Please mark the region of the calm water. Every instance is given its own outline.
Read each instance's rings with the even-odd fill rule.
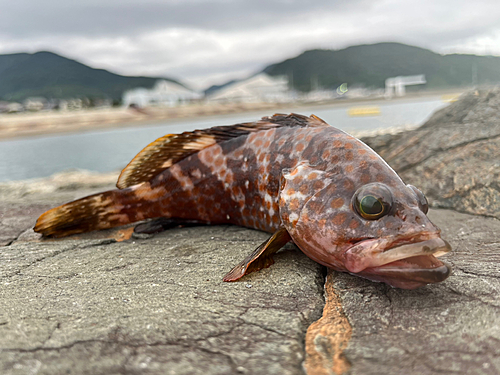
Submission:
[[[229,115],[172,123],[102,131],[94,131],[76,134],[54,135],[4,141],[0,141],[0,181],[18,180],[48,176],[64,170],[77,168],[101,172],[108,172],[120,170],[145,146],[157,138],[169,133],[175,133],[219,125],[228,125],[242,122],[253,121],[271,113],[263,111],[236,115]],[[356,105],[351,104],[341,107],[318,107],[302,108],[297,112],[308,115],[313,113],[334,126],[349,132],[367,131],[397,126],[421,124],[437,109],[447,105],[437,98],[430,98],[411,101],[401,101],[378,104],[381,112],[380,116],[362,117],[348,117],[347,109]],[[279,111],[285,113],[294,112],[292,109]]]

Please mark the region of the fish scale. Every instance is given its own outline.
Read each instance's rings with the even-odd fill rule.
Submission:
[[[419,190],[404,183],[382,158],[361,141],[327,124],[319,118],[291,114],[268,117],[256,122],[194,131],[160,138],[141,151],[122,172],[117,184],[118,189],[84,198],[55,208],[42,215],[34,228],[45,236],[61,237],[71,234],[107,228],[147,219],[164,218],[180,223],[233,224],[275,233],[224,277],[224,281],[235,281],[249,273],[271,265],[273,254],[291,240],[308,256],[323,265],[402,288],[413,288],[443,280],[450,274],[450,267],[436,258],[451,249],[440,236],[440,231],[427,219],[425,198]]]

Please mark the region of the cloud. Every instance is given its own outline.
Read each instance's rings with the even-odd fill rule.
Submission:
[[[328,12],[346,12],[357,4],[370,2],[366,0],[337,1],[317,0],[302,1],[296,0],[202,0],[166,1],[160,0],[128,1],[113,0],[69,2],[65,0],[16,0],[8,3],[4,8],[9,10],[0,14],[0,32],[10,35],[30,36],[37,35],[55,35],[63,33],[66,35],[117,36],[129,35],[168,28],[192,28],[223,31],[256,29],[270,24],[292,22],[300,23],[302,17],[311,13]]]
[[[0,13],[0,52],[50,50],[93,66],[124,74],[174,77],[186,81],[198,88],[246,76],[262,69],[269,64],[294,56],[307,49],[318,48],[343,48],[350,45],[372,43],[383,41],[397,41],[428,48],[441,53],[455,52],[500,54],[500,7],[496,6],[496,0],[457,1],[409,0],[404,2],[393,0],[374,1],[362,0],[340,1],[313,0],[308,2],[295,0],[252,1],[206,0],[144,0],[140,3],[135,1],[88,0],[84,2],[19,0],[8,4],[9,11]]]

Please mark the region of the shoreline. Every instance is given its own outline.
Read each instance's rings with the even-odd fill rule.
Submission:
[[[91,109],[69,112],[43,112],[0,115],[0,141],[47,135],[75,133],[97,130],[104,130],[142,126],[162,125],[169,122],[211,118],[229,115],[262,111],[268,111],[267,116],[282,111],[287,112],[291,110],[297,112],[304,108],[344,107],[410,101],[417,99],[434,99],[439,96],[452,98],[461,95],[467,89],[461,88],[453,90],[444,90],[410,93],[403,97],[395,97],[389,100],[382,98],[356,98],[340,100],[332,100],[320,102],[272,103],[237,103],[208,105],[204,104],[196,104],[179,107],[153,107],[137,110],[126,108],[111,108]]]

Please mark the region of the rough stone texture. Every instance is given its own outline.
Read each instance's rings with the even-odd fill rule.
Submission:
[[[227,226],[174,229],[153,238],[119,243],[108,240],[71,240],[37,243],[18,243],[2,248],[0,266],[1,289],[0,294],[0,373],[9,374],[37,372],[45,374],[66,373],[110,374],[115,373],[206,374],[257,373],[261,368],[273,374],[300,374],[303,357],[303,339],[307,326],[319,316],[323,305],[322,292],[323,277],[320,267],[294,249],[280,253],[274,266],[237,283],[223,283],[220,278],[237,262],[268,236],[264,233]]]
[[[407,182],[419,187],[426,195],[433,207],[451,208],[463,212],[500,217],[500,88],[466,93],[456,102],[437,112],[420,128],[395,135],[385,135],[362,139],[369,145],[376,150],[401,176]]]

